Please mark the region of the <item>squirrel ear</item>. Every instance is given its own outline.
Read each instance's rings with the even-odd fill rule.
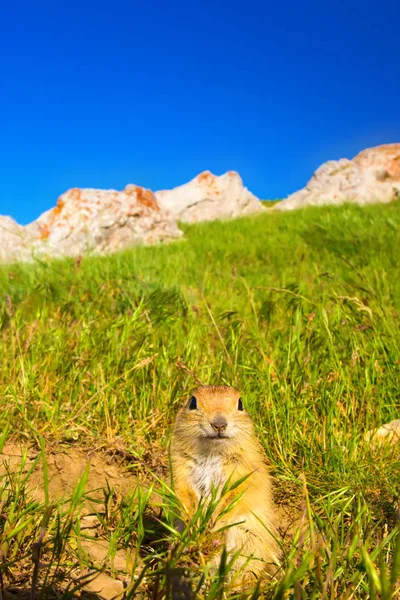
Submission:
[[[197,398],[196,400],[195,396],[192,396],[189,402],[188,406],[189,410],[196,410],[197,408]]]
[[[238,401],[238,409],[239,411],[243,411],[244,409],[243,403],[241,398],[239,398]]]

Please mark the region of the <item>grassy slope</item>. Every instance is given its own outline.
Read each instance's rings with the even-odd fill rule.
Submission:
[[[0,272],[1,295],[7,299],[1,310],[0,383],[4,400],[0,408],[0,425],[14,435],[43,435],[45,439],[123,448],[138,471],[148,469],[156,452],[165,466],[170,427],[178,406],[198,382],[231,384],[240,387],[276,477],[276,501],[299,507],[304,502],[304,476],[310,500],[310,517],[316,529],[311,542],[314,555],[297,543],[285,549],[289,566],[281,584],[272,584],[270,594],[296,589],[297,597],[344,597],[348,586],[350,597],[373,597],[374,585],[382,598],[390,598],[379,564],[391,565],[394,540],[388,537],[382,550],[377,546],[394,527],[400,477],[399,456],[386,450],[372,455],[361,441],[366,430],[400,416],[399,378],[400,248],[400,205],[392,206],[324,208],[185,227],[186,240],[157,248],[138,248],[120,255],[30,266],[13,266]],[[218,597],[219,592],[210,590],[203,597]],[[369,563],[368,551],[379,571]],[[125,535],[122,545],[131,543]]]

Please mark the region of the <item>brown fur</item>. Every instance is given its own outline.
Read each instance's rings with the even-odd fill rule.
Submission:
[[[177,415],[173,432],[171,449],[173,477],[176,494],[185,508],[189,519],[194,513],[201,497],[209,498],[212,484],[223,485],[230,476],[232,483],[247,475],[249,476],[239,487],[232,491],[219,503],[217,511],[221,511],[239,494],[243,492],[242,497],[234,507],[216,523],[218,529],[225,525],[245,521],[226,530],[224,542],[229,553],[240,551],[240,559],[235,565],[242,566],[249,557],[253,557],[245,568],[244,581],[266,570],[273,571],[279,554],[278,545],[274,537],[276,533],[276,513],[271,494],[271,479],[264,458],[262,449],[254,434],[252,421],[246,410],[238,410],[239,392],[231,387],[221,386],[204,386],[194,390],[193,395],[197,401],[197,409],[190,410],[188,400]],[[227,428],[220,434],[228,437],[219,440],[211,424],[214,419],[223,417],[227,420]]]

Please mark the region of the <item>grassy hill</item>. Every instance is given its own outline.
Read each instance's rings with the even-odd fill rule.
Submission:
[[[1,305],[0,322],[1,447],[11,467],[3,467],[0,491],[1,586],[17,588],[20,595],[45,583],[45,595],[69,597],[84,584],[76,573],[94,568],[122,580],[126,574],[112,565],[118,552],[129,551],[125,570],[135,574],[127,597],[164,598],[180,568],[193,582],[175,585],[175,598],[196,588],[209,551],[207,527],[202,520],[179,541],[162,523],[171,524],[171,493],[160,483],[167,476],[170,429],[177,409],[199,382],[228,384],[240,387],[275,478],[275,496],[282,518],[284,562],[276,581],[262,583],[264,598],[392,598],[400,572],[399,504],[400,462],[398,448],[373,449],[362,440],[368,430],[400,416],[400,326],[400,203],[367,207],[327,207],[282,214],[267,214],[229,222],[185,226],[185,240],[160,247],[143,247],[113,256],[9,266],[0,270]],[[101,462],[122,470],[130,489],[104,487],[97,496],[89,488],[90,471],[84,473],[71,493],[66,482],[67,500],[51,505],[54,460],[61,454],[77,457],[77,451],[94,457],[100,474],[90,482],[102,488]],[[97,513],[96,538],[103,540],[107,551],[99,563],[83,547],[90,535],[81,525],[88,512]],[[212,585],[201,585],[197,598],[223,598],[224,565]],[[43,497],[32,491],[38,472],[44,480]],[[10,462],[17,447],[18,461]],[[38,548],[44,565],[39,569]]]

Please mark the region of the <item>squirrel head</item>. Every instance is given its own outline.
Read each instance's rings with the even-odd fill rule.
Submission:
[[[188,443],[199,442],[209,443],[215,448],[240,441],[245,437],[252,434],[252,421],[245,408],[239,392],[234,388],[226,386],[203,386],[196,389],[179,413],[176,420],[175,432],[181,440],[185,439]]]

